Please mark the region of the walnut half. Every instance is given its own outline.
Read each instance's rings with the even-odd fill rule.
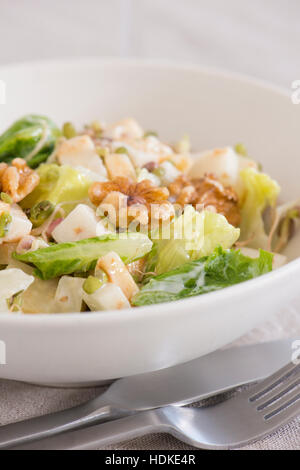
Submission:
[[[97,182],[93,183],[89,190],[89,196],[92,203],[97,206],[102,205],[111,205],[116,209],[117,215],[120,215],[121,209],[126,213],[126,222],[130,222],[133,219],[140,222],[142,225],[146,225],[150,220],[163,221],[171,219],[174,215],[174,209],[172,204],[168,201],[169,193],[168,188],[155,186],[148,180],[144,180],[138,183],[132,182],[129,178],[117,177],[113,181],[103,182]]]
[[[0,163],[0,186],[1,190],[10,196],[15,203],[19,202],[32,192],[39,183],[40,179],[38,174],[33,170],[27,166],[26,161],[20,158],[17,158],[12,161],[12,165],[10,166],[5,163]]]
[[[173,201],[182,206],[189,204],[199,208],[200,207],[217,212],[225,216],[230,224],[237,227],[240,223],[240,213],[237,194],[231,187],[224,187],[222,183],[213,175],[206,175],[205,177],[196,179],[190,179],[185,176],[181,176],[171,183],[168,188]]]

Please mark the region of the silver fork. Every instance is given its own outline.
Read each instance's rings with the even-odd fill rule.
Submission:
[[[206,449],[227,449],[240,447],[266,436],[285,424],[300,413],[300,366],[291,363],[259,384],[238,394],[234,397],[215,406],[204,408],[181,408],[172,406],[144,412],[114,421],[67,433],[14,448],[16,450],[26,449],[45,450],[92,450],[123,441],[139,437],[150,433],[168,433],[180,440],[196,447]]]

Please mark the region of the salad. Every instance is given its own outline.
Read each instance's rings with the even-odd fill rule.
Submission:
[[[14,123],[0,137],[0,312],[32,314],[37,313],[64,313],[112,310],[136,307],[178,300],[222,289],[262,275],[285,263],[286,259],[281,253],[293,235],[300,219],[300,200],[279,205],[280,186],[248,155],[243,145],[194,153],[187,135],[175,144],[166,144],[153,132],[145,132],[134,119],[126,119],[110,125],[95,121],[78,130],[68,121],[61,129],[49,118],[37,115],[28,115]]]

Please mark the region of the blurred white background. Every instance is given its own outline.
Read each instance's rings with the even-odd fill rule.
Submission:
[[[130,56],[150,58],[165,58],[180,61],[198,63],[243,73],[265,79],[289,88],[293,80],[300,78],[300,0],[102,0],[0,0],[0,63],[60,57],[88,56]]]

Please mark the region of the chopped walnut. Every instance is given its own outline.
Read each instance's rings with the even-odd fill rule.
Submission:
[[[172,218],[174,214],[174,209],[172,204],[168,201],[169,193],[168,189],[164,187],[155,187],[150,180],[144,180],[138,183],[134,183],[127,178],[121,177],[116,177],[113,181],[105,182],[96,182],[91,185],[89,192],[89,196],[92,203],[97,206],[104,204],[111,203],[118,211],[126,205],[126,212],[130,220],[131,219],[139,220],[142,225],[147,224],[150,219],[161,220],[166,220]],[[118,195],[118,201],[115,200]],[[122,199],[122,204],[119,203]]]
[[[228,222],[235,226],[240,225],[240,213],[238,205],[238,198],[234,190],[230,187],[224,187],[223,184],[212,175],[206,175],[205,177],[197,179],[190,179],[185,176],[181,176],[169,185],[170,194],[173,201],[182,206],[189,204],[215,211],[223,215],[227,218]]]
[[[12,161],[12,165],[10,167],[5,163],[0,163],[0,184],[1,190],[7,194],[12,198],[13,202],[19,202],[32,192],[39,183],[40,179],[38,174],[33,170],[27,166],[26,161],[20,158],[17,158]]]

